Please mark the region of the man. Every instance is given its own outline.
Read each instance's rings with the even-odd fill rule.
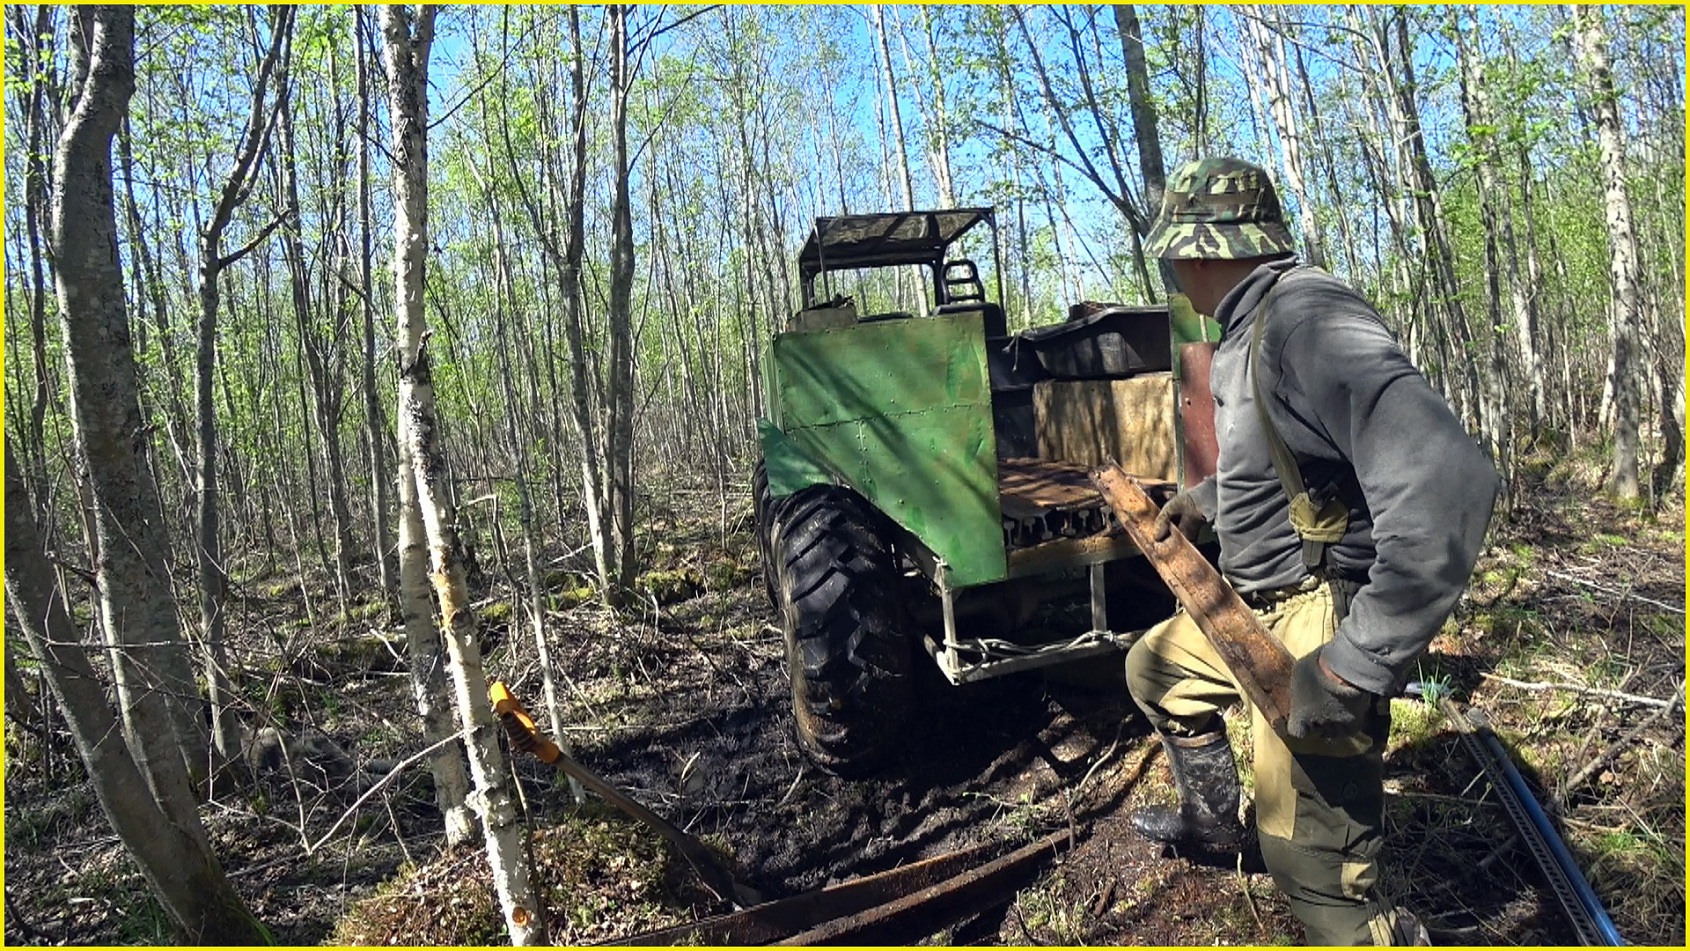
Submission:
[[[1398,348],[1377,312],[1355,291],[1323,271],[1298,264],[1272,183],[1262,168],[1236,159],[1205,159],[1184,165],[1169,181],[1161,213],[1146,244],[1165,260],[1196,310],[1214,316],[1224,331],[1210,370],[1219,453],[1216,475],[1172,498],[1157,520],[1160,537],[1177,528],[1191,538],[1211,523],[1220,541],[1220,569],[1273,635],[1296,657],[1290,688],[1291,712],[1283,735],[1252,711],[1256,823],[1262,859],[1315,945],[1412,943],[1424,934],[1410,915],[1389,905],[1377,887],[1383,804],[1383,751],[1389,728],[1389,704],[1464,589],[1480,548],[1499,483],[1495,471],[1450,410]],[[1146,837],[1190,849],[1237,850],[1246,838],[1238,817],[1240,787],[1220,712],[1240,698],[1238,685],[1195,624],[1183,612],[1147,632],[1127,656],[1132,696],[1161,736],[1181,799],[1179,808],[1153,807],[1136,811],[1132,823]]]

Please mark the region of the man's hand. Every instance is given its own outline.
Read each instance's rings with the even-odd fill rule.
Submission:
[[[1285,731],[1292,738],[1335,738],[1357,733],[1362,729],[1363,718],[1374,701],[1373,695],[1337,677],[1321,660],[1322,648],[1297,659],[1292,669],[1290,685],[1290,710]]]
[[[1154,539],[1159,542],[1168,538],[1172,531],[1177,528],[1186,539],[1195,543],[1196,539],[1208,522],[1191,490],[1185,489],[1176,494],[1160,509],[1154,524]]]

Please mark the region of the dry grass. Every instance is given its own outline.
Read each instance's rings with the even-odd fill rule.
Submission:
[[[1642,701],[1681,698],[1684,679],[1684,545],[1682,500],[1657,517],[1606,503],[1589,480],[1596,467],[1574,461],[1530,492],[1533,508],[1502,528],[1497,542],[1481,561],[1471,593],[1429,653],[1429,671],[1446,677],[1458,701],[1484,710],[1540,800],[1557,817],[1562,836],[1628,943],[1680,945],[1685,939],[1684,711],[1681,704],[1665,710]],[[1396,765],[1390,819],[1401,862],[1398,876],[1413,904],[1446,918],[1448,940],[1488,944],[1559,943],[1574,937],[1489,787],[1438,712],[1399,704],[1391,758]]]

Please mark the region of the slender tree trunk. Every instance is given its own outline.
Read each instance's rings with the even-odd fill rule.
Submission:
[[[101,619],[111,653],[125,737],[153,796],[181,828],[198,823],[190,771],[199,767],[206,744],[197,688],[175,610],[167,565],[165,526],[159,524],[157,488],[146,460],[148,442],[137,397],[137,376],[119,263],[110,146],[135,88],[132,9],[80,7],[73,12],[72,41],[76,72],[71,112],[55,149],[50,230],[63,335],[68,359],[77,468],[89,494]]]
[[[929,77],[933,88],[934,105],[929,122],[930,153],[941,204],[945,209],[955,207],[957,202],[951,157],[950,126],[946,89],[946,70],[940,65],[938,45],[932,12],[927,4],[918,7],[927,49]]]
[[[630,199],[630,159],[627,143],[627,100],[632,85],[627,28],[628,6],[618,5],[611,8],[611,51],[613,166],[614,181],[611,214],[612,234],[608,309],[609,353],[609,375],[606,393],[609,458],[607,464],[615,564],[616,604],[631,590],[637,566],[634,547],[632,458],[634,419],[634,365],[632,291],[635,264]]]
[[[913,183],[909,163],[895,72],[890,56],[888,35],[884,17],[884,7],[874,4],[871,8],[880,66],[887,96],[886,100],[892,137],[898,159],[899,181],[902,190],[903,208],[910,209],[914,208]]]
[[[1140,23],[1134,5],[1117,3],[1113,8],[1126,67],[1127,90],[1137,146],[1140,169],[1145,188],[1144,207],[1158,214],[1161,207],[1166,183],[1166,176],[1157,109],[1151,90]],[[1163,289],[1175,288],[1171,266],[1166,260],[1158,260]]]
[[[398,536],[398,603],[405,636],[413,692],[424,727],[424,740],[432,745],[458,731],[452,705],[445,647],[434,619],[428,568],[427,540],[416,489],[417,464],[413,459],[406,417],[401,413],[397,460]],[[468,805],[469,780],[459,747],[453,744],[429,757],[437,804],[442,811],[448,844],[468,842],[474,830],[474,817]],[[396,227],[400,255],[395,258],[400,335],[414,347],[423,330],[410,326],[414,309],[419,324],[422,311],[422,264],[427,251],[421,235],[416,235],[415,266],[403,267],[411,236]],[[409,36],[403,33],[397,39],[389,34],[389,68],[396,102],[404,81],[422,81],[396,69],[410,65]],[[409,146],[421,162],[425,142],[414,115],[401,120],[394,105],[393,139],[397,147]],[[413,175],[421,188],[426,181],[425,172],[404,167],[394,162],[395,192],[408,195],[406,176]],[[404,14],[382,9],[382,29],[387,33],[389,18],[398,18],[398,29],[408,29]],[[399,221],[406,221],[404,203],[399,203]],[[396,51],[391,47],[395,41],[405,45]],[[424,20],[432,23],[432,12]]]
[[[1613,453],[1609,489],[1618,499],[1631,500],[1639,496],[1639,473],[1638,398],[1633,377],[1638,371],[1636,328],[1642,325],[1637,242],[1631,207],[1626,190],[1626,168],[1615,89],[1607,52],[1607,39],[1599,7],[1578,5],[1572,8],[1579,53],[1580,72],[1595,115],[1606,196],[1606,223],[1610,245],[1609,282],[1614,298],[1609,386],[1614,394]]]
[[[1316,145],[1315,154],[1326,181],[1328,197],[1336,203],[1344,193],[1338,183],[1334,150],[1338,144],[1335,136],[1329,134],[1314,94],[1315,88],[1306,65],[1301,46],[1294,46],[1292,52],[1297,78],[1297,86],[1303,91],[1303,101],[1312,129],[1311,140]],[[1340,248],[1344,258],[1348,275],[1352,281],[1361,279],[1361,269],[1356,259],[1357,242],[1352,230],[1349,213],[1334,214],[1339,234]]]
[[[473,614],[468,605],[462,547],[455,530],[455,514],[446,487],[446,462],[440,445],[424,317],[424,272],[428,252],[427,129],[427,71],[436,7],[423,6],[413,32],[408,8],[389,4],[380,11],[390,82],[396,240],[394,266],[400,341],[400,426],[408,449],[419,511],[430,547],[430,574],[438,598],[461,729],[465,733],[471,773],[476,785],[475,805],[485,831],[487,859],[513,945],[546,944],[545,915],[532,884],[526,829],[521,819],[509,766],[498,740],[498,729],[487,694]]]
[[[1290,93],[1290,83],[1282,37],[1277,24],[1270,25],[1262,19],[1274,8],[1258,7],[1248,11],[1235,8],[1234,15],[1242,21],[1251,37],[1264,79],[1269,112],[1279,136],[1284,158],[1285,184],[1297,205],[1299,229],[1302,233],[1305,259],[1310,263],[1323,268],[1327,266],[1323,243],[1316,218],[1312,198],[1305,184],[1303,156],[1304,149],[1294,102]]]
[[[365,32],[365,11],[358,6],[353,12],[355,18],[356,70],[358,90],[358,174],[359,254],[359,298],[362,322],[362,361],[360,378],[365,412],[364,444],[370,470],[371,517],[374,556],[381,588],[390,605],[397,605],[396,564],[388,545],[391,528],[390,515],[391,501],[385,474],[390,471],[387,456],[386,418],[378,392],[376,369],[375,305],[373,301],[370,148],[374,133],[370,104],[369,49]]]
[[[1033,316],[1031,269],[1032,251],[1026,212],[1027,190],[1023,183],[1023,153],[1019,141],[1013,141],[1021,135],[1011,57],[1008,47],[1007,21],[1003,20],[1001,8],[989,8],[997,28],[993,33],[998,92],[1003,101],[1003,123],[1012,140],[1008,145],[1010,152],[1010,170],[1014,210],[1015,244],[1006,256],[1006,265],[1012,261],[1019,277],[1019,295],[1013,312],[1007,301],[1003,302],[1011,330],[1032,326]]]
[[[201,231],[198,274],[199,321],[195,384],[197,428],[196,485],[199,600],[209,702],[212,714],[212,737],[218,754],[226,760],[239,759],[239,729],[228,706],[232,692],[223,633],[227,573],[221,547],[218,498],[218,437],[213,388],[218,336],[221,273],[264,240],[279,221],[264,229],[250,245],[225,256],[221,241],[234,212],[244,200],[263,161],[269,135],[284,92],[278,92],[275,105],[268,103],[270,82],[286,52],[293,24],[293,7],[275,7],[269,48],[261,61],[246,122],[233,167],[223,186],[211,220]]]
[[[1480,36],[1476,14],[1471,17],[1472,32],[1468,33],[1458,13],[1453,24],[1460,70],[1460,86],[1468,137],[1475,150],[1479,181],[1478,196],[1483,241],[1487,338],[1490,355],[1490,386],[1500,397],[1489,427],[1493,455],[1503,480],[1503,504],[1509,510],[1516,503],[1512,475],[1515,442],[1513,438],[1513,396],[1518,386],[1506,356],[1506,340],[1501,329],[1511,320],[1516,327],[1526,328],[1527,320],[1515,270],[1512,226],[1508,210],[1508,196],[1501,185],[1495,143],[1496,127],[1490,114],[1479,51],[1472,48]],[[1503,316],[1503,294],[1506,289],[1512,308],[1510,319]],[[1521,359],[1536,359],[1527,335]],[[1537,368],[1528,366],[1526,372],[1535,374]]]
[[[22,440],[32,483],[42,490],[35,501],[37,519],[47,521],[52,514],[47,495],[47,463],[46,414],[52,398],[49,382],[47,347],[48,278],[43,269],[47,258],[42,243],[43,217],[48,215],[47,104],[57,99],[46,38],[51,35],[53,7],[43,3],[34,9],[33,24],[27,7],[12,4],[6,10],[23,53],[29,79],[24,108],[26,155],[25,166],[25,241],[27,249],[30,344],[34,377],[29,411]]]
[[[293,125],[292,95],[283,97],[276,131],[278,158],[276,169],[280,202],[291,220],[283,230],[283,248],[292,294],[294,323],[299,345],[302,376],[302,410],[306,412],[306,427],[314,423],[323,443],[323,493],[313,492],[313,515],[317,512],[325,494],[336,539],[332,559],[328,561],[343,614],[351,591],[350,566],[352,543],[339,431],[342,380],[332,352],[340,332],[319,333],[316,323],[323,309],[340,316],[341,309],[333,305],[327,292],[314,299],[310,264],[308,260],[298,183],[296,146]],[[323,240],[338,246],[341,215],[319,209]],[[312,485],[316,486],[315,453],[309,453]]]
[[[38,528],[29,505],[12,505],[5,508],[5,575],[7,602],[64,713],[64,719],[104,813],[141,870],[151,890],[185,945],[248,945],[273,943],[273,938],[252,915],[223,872],[192,806],[166,809],[147,793],[151,785],[134,758],[67,609],[63,592],[44,553]],[[6,453],[6,496],[19,499],[27,492],[10,444]],[[95,27],[96,44],[102,39],[102,29]],[[9,713],[14,698],[7,696]]]
[[[518,405],[509,355],[515,347],[506,329],[512,322],[521,325],[508,259],[507,242],[499,207],[494,190],[483,180],[484,195],[492,221],[496,295],[492,309],[496,316],[496,349],[503,397],[509,409],[505,415],[513,462],[513,481],[517,490],[528,585],[526,604],[536,648],[551,735],[567,755],[573,753],[563,728],[566,724],[556,690],[556,673],[545,628],[544,605],[544,585],[537,558],[538,542],[526,455],[515,409]],[[574,777],[569,777],[571,792],[577,804],[585,800],[582,788]]]

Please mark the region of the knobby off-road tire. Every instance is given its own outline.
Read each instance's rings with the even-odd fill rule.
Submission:
[[[858,495],[835,486],[816,486],[797,493],[783,506],[772,541],[798,739],[802,748],[821,767],[838,775],[861,776],[885,764],[909,723],[912,700],[912,635],[900,605],[897,562],[877,524],[879,518]]]

